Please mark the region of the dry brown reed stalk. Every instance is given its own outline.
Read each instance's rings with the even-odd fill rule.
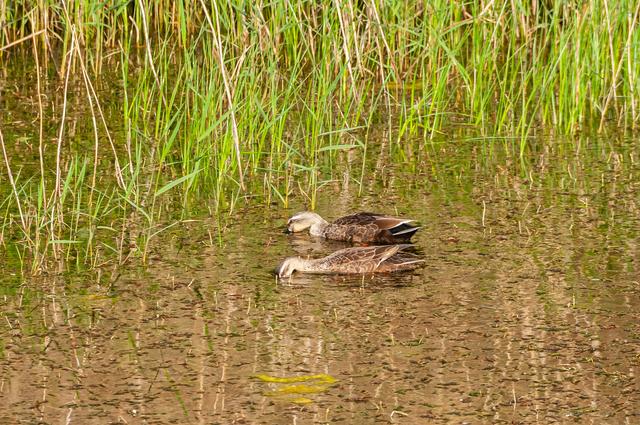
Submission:
[[[143,27],[143,31],[145,42],[146,52],[151,70],[153,75],[163,102],[166,109],[167,103],[161,83],[154,65],[153,56],[151,50],[151,41],[149,35],[147,19],[144,7],[142,0],[138,0]]]
[[[214,40],[214,44],[218,49],[216,57],[218,60],[222,76],[229,109],[233,136],[236,155],[236,159],[238,164],[239,177],[239,181],[242,191],[246,190],[244,183],[243,170],[240,152],[240,143],[238,133],[232,93],[229,80],[224,62],[224,58],[223,49],[221,41],[221,35],[219,31],[220,26],[219,19],[219,14],[216,2],[212,2],[214,9],[216,21],[216,26],[214,27],[213,23],[205,4],[203,0],[200,1],[208,23],[211,29]]]
[[[607,26],[609,29],[609,43],[612,65],[612,81],[602,110],[600,123],[599,127],[599,131],[603,131],[606,117],[606,113],[609,107],[611,100],[616,98],[616,88],[618,79],[626,54],[630,53],[629,48],[638,18],[638,15],[640,11],[640,2],[637,3],[633,18],[630,24],[627,37],[625,44],[625,47],[617,64],[615,64],[613,45],[609,14],[606,0],[604,2],[607,21]],[[621,119],[623,114],[618,113]],[[634,105],[633,98],[632,100],[632,105]],[[634,75],[631,72],[630,75]]]
[[[125,185],[114,142],[110,134],[108,126],[97,95],[86,68],[80,48],[80,44],[76,43],[76,51],[86,89],[88,99],[90,106],[93,125],[95,142],[94,165],[94,172],[92,180],[92,191],[95,186],[96,170],[98,159],[98,128],[96,116],[94,108],[94,99],[96,108],[99,115],[112,151],[114,159],[114,168],[116,180],[120,188],[124,189]],[[129,168],[131,173],[133,173],[133,166],[129,160]]]
[[[38,108],[39,134],[39,142],[38,146],[40,171],[41,175],[41,184],[43,207],[46,211],[47,205],[47,200],[45,180],[44,159],[44,110],[42,100],[41,73],[41,69],[39,59],[39,54],[36,39],[32,38],[33,53],[34,55],[36,66],[36,76]]]
[[[347,68],[351,82],[351,89],[354,97],[357,97],[357,93],[354,74],[352,67],[351,60],[351,55],[349,50],[348,41],[348,36],[347,31],[345,27],[345,19],[343,16],[342,10],[340,7],[340,3],[338,0],[334,0],[334,6],[336,9],[342,35],[342,46],[343,52],[345,56],[345,60]]]
[[[64,218],[62,213],[61,196],[61,159],[63,138],[65,127],[67,108],[67,99],[69,82],[72,65],[74,46],[76,42],[75,32],[71,32],[71,47],[67,53],[68,58],[66,62],[66,68],[64,84],[62,112],[57,141],[55,169],[55,184],[53,192],[51,206],[50,229],[50,235],[51,239],[55,240],[56,230],[56,223],[61,224]],[[58,253],[54,247],[54,257],[58,260]]]
[[[72,43],[70,50],[69,66],[71,66],[74,50],[77,54],[78,62],[81,68],[82,74],[91,108],[94,127],[96,147],[93,182],[92,187],[95,187],[95,167],[97,163],[97,146],[98,142],[97,127],[97,122],[94,111],[94,104],[91,98],[95,99],[95,106],[97,109],[103,125],[114,156],[114,164],[116,181],[120,188],[124,189],[125,185],[114,142],[110,134],[108,126],[97,95],[88,75],[79,44],[76,29],[70,18],[66,2],[63,1],[63,6],[64,17],[72,35],[72,42],[75,38],[76,44]],[[65,107],[66,101],[68,74],[68,69],[65,81]],[[130,159],[129,164],[130,172],[133,173],[133,166]],[[65,123],[61,122],[61,131]],[[150,67],[155,71],[152,62]]]
[[[357,24],[358,20],[352,0],[348,0],[347,5],[350,13],[349,17],[350,29],[350,33],[353,38],[354,50],[357,68],[361,76],[365,72],[366,68],[364,66],[362,62],[362,58],[361,49],[364,47],[358,39],[359,35],[358,26]],[[362,35],[363,39],[367,37],[364,36],[370,31],[365,30]],[[365,25],[366,29],[370,26]]]
[[[629,76],[629,82],[631,101],[631,106],[632,124],[634,128],[637,120],[636,107],[636,87],[635,76],[633,72],[632,67],[638,66],[632,58],[631,49],[631,43],[627,43],[626,49],[627,61],[627,72]],[[631,16],[627,16],[629,21],[632,19]],[[629,22],[629,27],[631,27],[631,22]]]
[[[398,70],[396,65],[395,60],[388,43],[379,15],[375,2],[375,0],[371,0],[370,9],[374,18],[378,32],[379,32],[379,37],[376,37],[376,43],[379,45],[381,39],[384,46],[386,54],[395,77],[398,78]],[[382,65],[384,62],[381,52],[379,54],[381,63],[380,68],[383,68]],[[381,81],[385,81],[384,77]],[[384,75],[384,72],[381,73]]]
[[[42,100],[41,71],[38,48],[37,43],[35,38],[32,38],[33,43],[32,44],[36,67],[37,98],[38,102],[38,117],[39,127],[38,146],[40,173],[40,183],[42,195],[41,198],[43,210],[47,211],[47,196],[45,179],[44,156],[44,110]],[[43,254],[38,258],[34,258],[34,269],[41,269],[46,256]],[[36,230],[35,239],[34,256],[37,256],[37,249],[40,245],[42,232]],[[38,229],[40,228],[40,224],[38,223]]]
[[[93,195],[96,188],[96,181],[99,146],[99,141],[98,128],[93,99],[89,88],[90,82],[82,58],[79,46],[76,44],[76,50],[81,68],[83,78],[85,85],[87,99],[90,108],[94,139],[94,160],[92,178],[91,189],[89,197],[89,205],[92,204]],[[119,184],[121,182],[117,179]],[[118,169],[117,165],[115,169]]]
[[[0,47],[0,51],[3,51],[9,49],[9,48],[19,44],[32,38],[34,38],[41,34],[43,34],[47,30],[43,29],[36,32],[23,37],[8,44],[4,46]]]
[[[24,214],[21,206],[21,202],[16,188],[15,183],[11,169],[5,145],[4,140],[3,134],[0,127],[0,144],[2,148],[3,156],[5,163],[9,180],[12,190],[14,194],[20,217],[20,218],[24,233],[27,234],[27,226]]]

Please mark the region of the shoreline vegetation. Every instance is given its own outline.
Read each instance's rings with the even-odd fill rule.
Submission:
[[[216,1],[29,2],[18,0],[0,5],[0,109],[0,142],[2,146],[0,246],[12,268],[23,274],[96,267],[108,260],[120,264],[135,255],[146,261],[150,241],[180,221],[166,221],[168,205],[185,205],[190,197],[213,199],[213,215],[232,208],[241,199],[256,195],[262,202],[288,205],[291,196],[300,196],[313,209],[318,191],[343,152],[356,151],[361,165],[356,178],[363,184],[366,159],[372,155],[370,129],[379,128],[398,161],[415,161],[415,152],[463,126],[478,137],[501,138],[521,159],[538,133],[572,137],[609,131],[635,132],[640,124],[640,2],[597,0],[570,2],[499,0],[469,2],[348,0],[262,2]]]

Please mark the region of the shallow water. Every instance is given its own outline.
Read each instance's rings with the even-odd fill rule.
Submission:
[[[26,279],[5,274],[0,309],[0,423],[267,423],[272,424],[335,423],[640,423],[640,267],[638,197],[640,187],[638,151],[632,144],[604,145],[593,140],[589,149],[551,145],[529,153],[521,162],[506,153],[478,154],[483,142],[460,142],[424,150],[412,162],[371,168],[361,187],[348,178],[348,157],[341,166],[346,174],[335,178],[318,193],[318,212],[329,218],[359,210],[373,210],[413,217],[424,225],[415,240],[428,262],[422,270],[394,275],[357,277],[295,275],[291,281],[276,281],[271,272],[283,257],[291,255],[321,256],[345,245],[282,234],[287,217],[306,206],[298,199],[290,208],[238,207],[218,229],[219,220],[201,214],[165,232],[152,249],[148,266],[107,264],[91,272]],[[303,378],[322,374],[311,381],[274,383],[256,377]]]

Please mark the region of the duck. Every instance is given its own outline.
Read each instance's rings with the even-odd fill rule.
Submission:
[[[301,272],[319,274],[356,274],[383,273],[412,270],[424,265],[425,260],[415,254],[404,251],[415,246],[410,244],[399,244],[395,245],[386,245],[344,248],[322,258],[314,259],[304,259],[300,257],[291,257],[284,259],[274,271],[278,278],[289,278],[295,272]]]
[[[382,214],[367,212],[362,212],[342,217],[330,223],[314,212],[304,211],[293,215],[288,221],[285,233],[292,233],[301,232],[309,229],[310,235],[332,240],[366,244],[399,244],[408,243],[420,227],[413,224],[413,219],[399,218]]]

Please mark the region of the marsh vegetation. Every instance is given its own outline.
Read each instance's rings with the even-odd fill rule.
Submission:
[[[349,0],[231,1],[16,2],[0,2],[0,270],[0,393],[0,422],[179,422],[400,422],[405,423],[578,421],[634,423],[640,412],[638,379],[640,352],[639,220],[640,160],[637,133],[640,122],[640,2],[597,0],[579,2],[499,0],[466,2]],[[415,237],[427,261],[424,270],[392,277],[297,277],[286,286],[277,285],[270,271],[287,255],[322,257],[345,245],[281,233],[288,216],[310,208],[330,220],[357,211],[377,211],[418,219],[424,227]]]
[[[344,154],[359,160],[349,177],[362,187],[372,143],[384,142],[391,161],[416,163],[425,152],[465,129],[468,135],[496,141],[490,149],[504,149],[521,159],[533,145],[553,143],[554,136],[636,129],[640,116],[640,67],[636,66],[640,47],[639,4],[633,1],[547,2],[480,1],[471,3],[346,1],[244,2],[146,2],[137,0],[106,5],[99,2],[32,3],[23,1],[7,3],[0,9],[2,81],[3,213],[0,241],[4,250],[12,250],[25,273],[37,273],[61,262],[92,267],[103,262],[130,258],[124,246],[136,247],[136,257],[146,261],[149,243],[177,220],[174,213],[202,200],[220,220],[235,207],[247,203],[288,205],[292,197],[301,197],[310,208],[316,207],[318,189],[336,177],[336,157]]]

